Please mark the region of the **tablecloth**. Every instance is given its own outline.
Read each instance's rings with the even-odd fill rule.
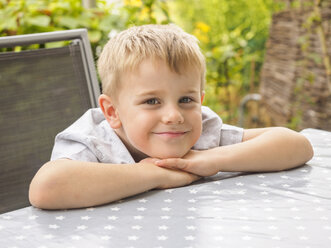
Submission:
[[[303,248],[331,247],[331,132],[313,129],[307,129],[302,132],[313,144],[315,155],[306,165],[291,170],[271,173],[219,173],[213,177],[205,178],[189,186],[165,190],[154,190],[110,204],[93,208],[55,211],[47,211],[29,207],[0,215],[0,247],[36,248],[67,247],[75,248],[92,247],[145,247],[172,247],[188,248],[193,247],[262,247],[274,248],[278,247]]]

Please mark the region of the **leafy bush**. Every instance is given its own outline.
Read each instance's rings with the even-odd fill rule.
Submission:
[[[0,0],[0,19],[5,21],[0,22],[0,36],[43,32],[68,29],[87,28],[95,58],[109,36],[132,25],[139,25],[149,23],[165,23],[174,22],[197,37],[207,60],[207,71],[206,104],[219,113],[226,122],[236,124],[237,120],[237,112],[240,100],[247,93],[257,91],[259,80],[259,72],[263,61],[264,47],[268,34],[268,29],[274,5],[272,0],[185,0],[125,0],[111,4],[104,0],[97,0],[97,8],[87,9],[83,8],[80,0]]]
[[[88,9],[84,9],[80,0],[0,0],[0,19],[5,21],[0,23],[0,36],[16,35],[23,34],[45,32],[70,29],[83,28],[87,28],[89,37],[94,53],[97,54],[97,47],[103,46],[108,39],[108,35],[120,31],[133,24],[140,25],[146,23],[167,23],[169,19],[165,4],[152,0],[148,1],[134,0],[126,0],[120,4],[111,4],[104,0],[97,0],[97,8]]]
[[[170,2],[172,7],[170,13],[176,13],[174,17],[177,22],[188,31],[192,33],[200,40],[201,46],[206,56],[208,70],[207,75],[206,104],[212,107],[216,112],[220,114],[225,121],[233,124],[237,124],[238,107],[240,102],[244,95],[258,91],[259,81],[259,74],[262,65],[265,48],[265,43],[268,36],[269,26],[271,19],[272,12],[276,10],[280,6],[274,4],[272,0],[237,0],[233,1],[223,0],[183,0]]]

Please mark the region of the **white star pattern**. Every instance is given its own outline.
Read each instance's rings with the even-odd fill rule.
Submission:
[[[161,230],[167,230],[169,227],[165,225],[161,225],[163,226],[159,226],[158,229]]]
[[[314,158],[305,165],[286,171],[263,173],[243,173],[221,172],[214,176],[205,178],[194,184],[167,190],[157,189],[105,205],[80,209],[47,211],[32,207],[28,207],[0,215],[0,247],[19,248],[29,245],[38,248],[50,248],[57,244],[64,248],[76,248],[94,246],[98,248],[116,247],[131,248],[139,248],[149,246],[153,248],[181,247],[186,248],[200,247],[259,248],[280,248],[289,244],[296,244],[302,248],[331,247],[331,199],[329,193],[331,189],[331,155],[328,150],[331,145],[331,132],[328,147],[316,146]]]
[[[297,226],[296,229],[299,230],[305,230],[307,228],[303,226]]]
[[[187,240],[195,240],[195,236],[189,235],[191,236],[186,236],[184,237],[186,241]]]
[[[26,239],[26,237],[22,235],[21,235],[14,237],[18,240],[22,240]]]
[[[111,211],[119,211],[121,209],[118,207],[113,207],[109,209],[111,209]]]
[[[137,211],[145,211],[147,209],[143,207],[139,207],[138,209],[137,207]]]
[[[72,241],[73,240],[76,240],[77,241],[81,239],[82,237],[78,235],[75,235],[71,236]]]
[[[110,225],[107,225],[105,226],[104,227],[105,230],[110,230],[114,229],[114,226]]]
[[[168,239],[168,237],[163,235],[162,236],[158,236],[157,238],[158,240],[162,240],[163,241]]]
[[[143,227],[139,225],[135,225],[131,227],[132,229],[137,230],[143,229],[141,228]]]
[[[119,218],[116,216],[108,216],[108,220],[117,220]]]
[[[134,236],[128,236],[128,239],[132,241],[135,241],[139,239],[139,237],[137,236],[132,235]]]
[[[101,236],[100,239],[103,240],[107,241],[111,239],[111,236],[105,235],[106,236]]]
[[[89,216],[83,216],[82,215],[81,220],[88,220],[92,218]]]
[[[80,225],[79,227],[78,225],[76,229],[79,230],[84,230],[88,228],[88,227],[84,225]]]
[[[197,194],[199,192],[195,189],[189,189],[189,193],[192,194]]]
[[[53,229],[58,229],[60,227],[58,225],[54,224],[48,226],[50,227],[48,228]]]
[[[187,226],[185,227],[189,230],[196,230],[197,228],[198,227],[194,226],[190,225],[192,226]]]
[[[53,239],[54,237],[55,236],[51,234],[47,234],[43,236],[45,240],[46,239]]]

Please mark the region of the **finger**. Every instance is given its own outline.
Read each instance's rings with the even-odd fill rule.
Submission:
[[[192,174],[192,175],[194,179],[194,181],[198,180],[202,177],[201,176],[194,174]]]
[[[185,160],[184,159],[180,159],[176,158],[177,159],[167,159],[159,160],[155,161],[155,164],[162,167],[185,170],[187,166],[187,164]]]
[[[139,161],[139,163],[156,163],[154,162],[159,160],[160,159],[154,158],[148,157],[150,158],[141,159],[143,160]]]

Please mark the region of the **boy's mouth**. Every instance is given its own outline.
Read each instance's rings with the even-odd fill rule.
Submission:
[[[175,138],[180,137],[186,134],[187,133],[189,132],[186,131],[168,131],[164,132],[154,132],[154,134],[155,134],[162,137],[167,138]]]

